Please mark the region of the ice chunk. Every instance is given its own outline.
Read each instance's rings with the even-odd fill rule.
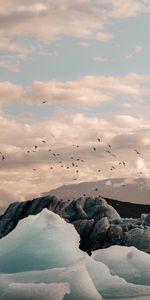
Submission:
[[[142,285],[150,285],[150,255],[137,249],[133,247],[113,246],[112,247],[105,249],[98,250],[93,252],[92,257],[96,260],[102,262],[108,266],[112,274],[114,274],[124,278],[129,282]]]
[[[17,227],[10,233],[5,237],[0,240],[0,272],[7,273],[20,272],[32,270],[49,269],[49,268],[64,267],[69,265],[73,263],[83,256],[87,255],[79,249],[79,242],[80,238],[73,225],[67,223],[61,218],[57,215],[50,211],[45,208],[41,213],[35,216],[30,216],[20,221]]]
[[[66,282],[70,287],[70,293],[65,296],[65,300],[78,300],[76,299],[85,300],[100,300],[102,299],[95,286],[83,262],[79,262],[72,266],[67,268],[55,269],[39,271],[11,274],[0,275],[0,299],[3,299],[2,295],[6,294],[7,296],[7,291],[9,291],[9,286],[14,286],[14,281],[16,289],[13,288],[13,291],[16,291],[19,286],[24,289],[27,288],[26,290],[29,291],[27,294],[29,296],[30,289],[34,287],[36,293],[36,285],[37,289],[41,282],[47,283],[43,287],[43,296],[46,288],[46,292],[49,287],[49,283],[61,283]],[[30,297],[26,299],[31,299]]]
[[[64,296],[70,292],[69,284],[65,283],[45,284],[44,283],[36,284],[24,284],[12,283],[14,284],[10,284],[7,290],[2,296],[0,299],[3,300],[42,300],[40,299],[47,300],[60,300],[64,299]]]
[[[125,280],[124,279],[117,276],[112,276],[109,269],[106,265],[102,263],[91,259],[86,262],[87,269],[94,283],[97,290],[101,293],[105,300],[108,296],[109,300],[112,296],[114,300],[115,299],[121,299],[125,297],[131,299],[135,297],[144,296],[145,296],[149,295],[150,298],[150,288],[150,287],[146,286],[134,285],[136,284],[129,283]]]

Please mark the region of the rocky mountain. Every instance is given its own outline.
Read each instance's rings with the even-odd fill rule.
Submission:
[[[66,201],[62,201],[55,196],[46,196],[29,201],[12,203],[0,218],[0,236],[1,238],[6,235],[15,228],[19,221],[20,220],[28,216],[37,214],[46,208],[61,216],[63,218],[68,222],[73,224],[80,236],[80,248],[89,253],[93,250],[108,247],[112,245],[119,245],[134,246],[143,251],[150,253],[150,206],[143,205],[139,210],[139,205],[132,204],[126,204],[126,208],[129,205],[130,215],[132,215],[132,207],[133,209],[134,218],[123,218],[113,206],[114,206],[121,212],[121,204],[125,205],[124,203],[110,199],[104,199],[101,197],[82,197],[72,200]],[[126,209],[122,214],[126,214],[128,209]],[[109,205],[110,201],[113,205]],[[140,215],[142,211],[143,215]]]

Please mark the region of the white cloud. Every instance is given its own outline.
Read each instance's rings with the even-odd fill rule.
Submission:
[[[111,19],[131,17],[149,11],[150,4],[144,1],[134,0],[122,1],[124,0],[114,0],[98,1],[86,0],[82,1],[78,0],[74,1],[70,0],[48,0],[49,1],[41,0],[40,1],[34,0],[28,1],[10,0],[1,2],[1,17],[0,21],[2,34],[13,35],[21,34],[25,35],[29,34],[40,39],[52,39],[63,34],[64,35],[71,35],[78,37],[92,36],[93,31],[101,31],[108,22]],[[104,39],[108,35],[104,33]],[[31,22],[33,26],[30,26]]]
[[[112,34],[103,32],[98,32],[100,33],[97,33],[95,37],[96,39],[97,40],[103,42],[107,42],[113,39],[114,36]]]
[[[128,102],[124,102],[123,104],[122,102],[122,107],[127,108],[131,108],[132,106],[132,104]]]
[[[137,45],[133,51],[127,55],[126,54],[126,59],[130,59],[134,57],[138,54],[142,52],[143,52],[144,49],[143,46],[139,45]]]
[[[17,62],[11,62],[11,59],[9,60],[5,58],[5,60],[4,58],[1,62],[0,60],[0,68],[5,69],[12,72],[19,72],[20,70],[20,64]]]
[[[122,125],[123,127],[124,125],[130,128],[134,128],[132,127],[136,128],[141,125],[141,124],[143,121],[143,120],[138,118],[132,117],[128,115],[119,115],[114,118],[114,119],[117,123]]]
[[[90,46],[90,44],[86,42],[81,42],[78,44],[82,47],[86,47],[85,48]]]
[[[106,57],[101,56],[97,56],[93,59],[96,61],[101,62],[109,62],[110,60]]]
[[[41,104],[43,99],[46,99],[47,103],[52,104],[64,104],[70,106],[90,106],[108,101],[115,100],[117,96],[130,96],[131,99],[137,97],[144,97],[149,96],[150,92],[148,87],[146,87],[145,83],[150,81],[150,76],[148,75],[129,74],[124,77],[102,76],[88,76],[82,77],[76,81],[68,81],[64,82],[58,81],[48,81],[44,82],[40,81],[34,81],[30,87],[25,87],[8,82],[0,82],[0,104],[3,105],[7,104],[10,102],[23,102],[27,104],[34,103]]]
[[[7,48],[7,50],[11,56],[11,59],[1,67],[16,71],[12,66],[12,60],[15,54],[23,64],[27,57],[31,57],[36,50],[34,49],[35,41],[37,45],[43,43],[43,50],[47,54],[46,44],[48,44],[55,40],[68,36],[74,37],[80,40],[82,48],[88,45],[84,40],[86,38],[91,39],[95,39],[102,42],[108,42],[114,38],[112,33],[106,32],[105,28],[108,24],[113,23],[119,18],[135,17],[140,14],[150,12],[150,3],[145,1],[133,0],[124,1],[122,0],[109,0],[101,1],[83,0],[85,1],[78,0],[74,1],[70,0],[38,0],[23,1],[15,0],[9,0],[1,2],[0,27],[0,49],[3,50]],[[134,53],[129,54],[128,58],[142,51],[141,46],[137,46]],[[8,66],[10,61],[10,69]]]
[[[108,0],[112,5],[113,7],[111,12],[111,16],[114,18],[122,18],[135,17],[140,14],[143,13],[145,13],[149,11],[149,4],[150,6],[149,0],[148,0],[147,4],[145,1],[141,0],[125,0],[127,1],[119,0]]]
[[[24,88],[22,86],[8,82],[4,81],[6,82],[0,82],[0,104],[2,105],[6,105],[11,102],[19,101],[20,103],[23,99],[24,93]]]

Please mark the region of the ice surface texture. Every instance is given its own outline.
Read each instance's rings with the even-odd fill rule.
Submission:
[[[0,300],[38,300],[42,299],[47,300],[57,300],[61,299],[68,300],[96,300],[133,299],[141,300],[150,299],[150,277],[149,273],[150,261],[150,255],[131,247],[114,246],[107,249],[100,250],[93,252],[92,257],[90,257],[79,249],[79,242],[80,238],[73,225],[65,222],[61,217],[46,209],[44,209],[40,214],[23,219],[12,232],[0,240]]]

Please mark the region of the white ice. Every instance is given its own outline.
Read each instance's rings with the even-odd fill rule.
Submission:
[[[102,262],[108,266],[110,270],[113,275],[117,275],[127,280],[127,281],[135,284],[146,285],[150,286],[150,254],[141,251],[133,247],[112,246],[112,247],[105,249],[94,251],[92,257],[97,261]]]
[[[27,299],[34,300],[60,300],[64,299],[64,296],[70,292],[69,284],[65,283],[43,284],[45,283],[34,284],[32,283],[28,284],[16,283],[12,283],[2,296],[1,299],[4,300],[29,300]]]
[[[86,254],[80,251],[78,247],[80,239],[78,233],[74,230],[73,225],[67,223],[57,215],[46,209],[45,209],[39,214],[34,216],[30,216],[20,221],[17,227],[5,237],[0,240],[0,272],[10,273],[13,272],[21,272],[25,271],[34,270],[47,269],[55,267],[63,267],[67,266],[76,261],[80,258]]]
[[[9,234],[0,241],[0,300],[35,300],[43,299],[47,300],[51,299],[80,300],[113,300],[117,299],[120,300],[145,300],[150,299],[150,287],[148,270],[150,265],[150,255],[142,252],[134,248],[121,247],[115,246],[107,249],[95,251],[91,258],[79,249],[79,237],[73,226],[62,219],[57,215],[45,209],[41,213],[35,216],[31,216],[19,222],[18,226]]]

